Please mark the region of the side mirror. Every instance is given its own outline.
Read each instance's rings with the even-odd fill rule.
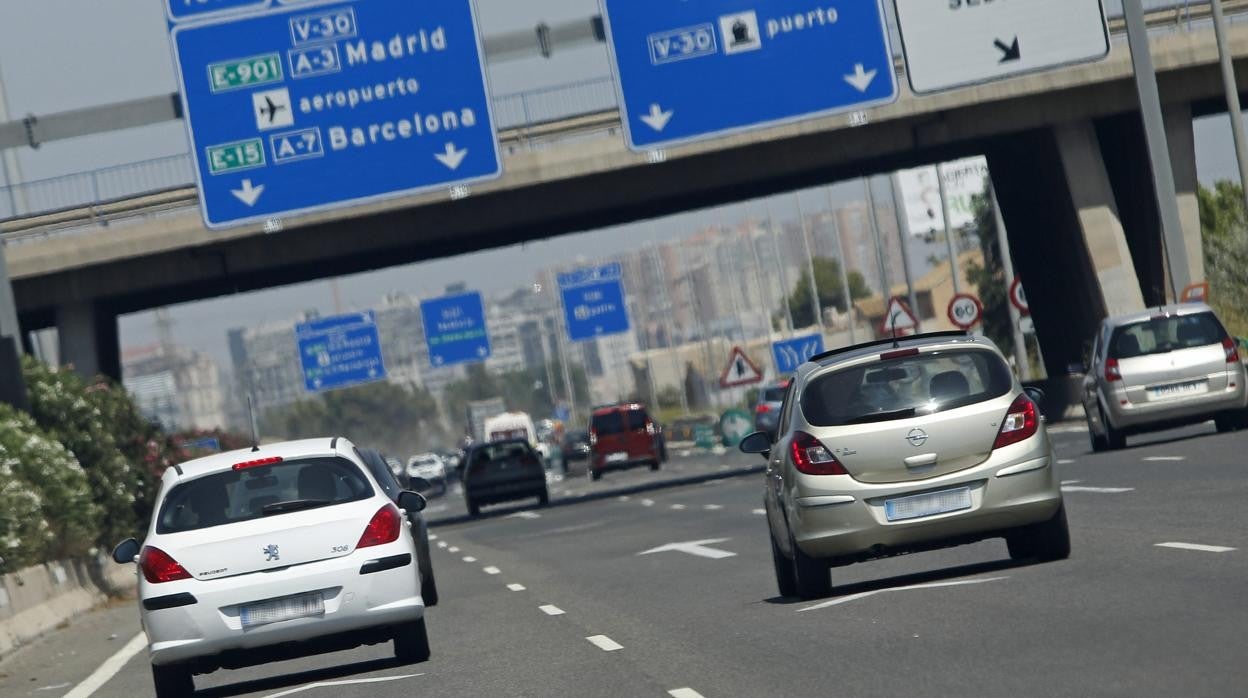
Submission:
[[[1024,392],[1036,405],[1043,418],[1044,414],[1043,406],[1045,405],[1046,395],[1045,391],[1037,387],[1024,387]]]
[[[411,514],[419,513],[425,509],[427,505],[427,501],[424,496],[412,491],[402,491],[398,498],[398,505],[405,511]]]
[[[119,564],[124,564],[133,563],[135,558],[140,552],[140,547],[138,542],[133,538],[128,538],[117,545],[112,552],[112,557],[115,562]]]
[[[771,437],[765,432],[753,432],[745,437],[739,445],[739,449],[744,453],[751,454],[760,454],[765,457],[769,457],[772,443]]]

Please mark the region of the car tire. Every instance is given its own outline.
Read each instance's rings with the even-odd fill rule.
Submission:
[[[656,459],[651,462],[649,468],[652,471],[656,471],[660,470],[661,464],[661,460]]]
[[[590,480],[595,482],[600,480],[602,477],[602,472],[597,470],[590,469],[589,472]]]
[[[421,580],[421,595],[425,608],[436,606],[439,600],[435,576],[431,574]]]
[[[193,695],[195,691],[193,679],[190,670],[185,667],[177,665],[152,665],[152,669],[155,692],[157,698],[174,698]]]
[[[1067,520],[1063,503],[1049,520],[1020,528],[1006,536],[1007,545],[1011,559],[1020,560],[1034,558],[1042,562],[1047,562],[1067,559],[1072,551]]]
[[[394,653],[397,659],[406,664],[424,662],[429,660],[431,654],[424,617],[417,620],[407,623],[399,627],[394,636]]]
[[[549,505],[549,489],[545,489],[538,495],[538,502],[540,506],[545,506]]]
[[[1108,445],[1105,437],[1097,434],[1094,429],[1090,418],[1087,422],[1087,426],[1090,439],[1091,448],[1093,453],[1100,453],[1108,450]]]
[[[1119,450],[1126,447],[1126,437],[1121,431],[1113,427],[1106,416],[1103,408],[1101,411],[1101,418],[1105,432],[1105,442],[1107,450]]]
[[[771,544],[774,571],[777,583],[778,592],[781,597],[797,597],[797,585],[792,562],[781,552],[773,536],[769,536]]]
[[[831,587],[830,571],[828,565],[821,560],[806,555],[800,548],[790,532],[790,542],[793,553],[792,565],[796,595],[803,600],[809,600],[824,597],[831,593]]]
[[[466,500],[468,513],[470,517],[478,517],[480,514],[480,505],[475,501],[471,499]]]
[[[1236,431],[1242,427],[1244,421],[1243,417],[1237,414],[1226,414],[1215,418],[1215,425],[1218,433],[1226,433]]]

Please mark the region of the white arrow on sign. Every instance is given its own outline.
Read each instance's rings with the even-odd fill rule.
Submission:
[[[457,149],[453,143],[448,142],[445,147],[445,151],[441,153],[435,153],[435,158],[451,170],[456,170],[460,165],[468,153],[468,149]]]
[[[844,76],[844,80],[861,92],[865,92],[869,87],[878,73],[877,69],[865,70],[863,64],[859,63],[855,65],[855,72]]]
[[[244,179],[242,183],[242,189],[231,190],[231,193],[243,203],[249,207],[254,206],[266,188],[264,185],[254,186],[250,179]]]
[[[658,103],[652,103],[649,114],[641,116],[641,120],[657,132],[662,132],[674,114],[674,110],[663,111]]]
[[[642,552],[637,555],[646,555],[663,552],[674,551],[712,559],[720,559],[735,556],[736,553],[707,546],[727,542],[730,538],[720,538],[686,542],[671,543]]]

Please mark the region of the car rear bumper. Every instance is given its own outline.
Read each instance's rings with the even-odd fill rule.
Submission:
[[[1111,396],[1106,407],[1110,421],[1117,429],[1129,431],[1146,429],[1151,426],[1204,420],[1212,418],[1220,414],[1245,409],[1248,405],[1248,393],[1245,389],[1244,380],[1235,380],[1235,387],[1188,397],[1154,402],[1133,402],[1126,405],[1121,405],[1121,398],[1116,394]]]
[[[547,486],[544,478],[540,480],[528,480],[480,485],[470,485],[465,490],[465,497],[479,503],[502,502],[541,496],[547,492]]]

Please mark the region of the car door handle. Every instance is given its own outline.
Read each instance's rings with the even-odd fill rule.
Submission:
[[[903,460],[907,468],[916,468],[929,466],[937,464],[938,459],[938,453],[929,453],[908,457]]]

